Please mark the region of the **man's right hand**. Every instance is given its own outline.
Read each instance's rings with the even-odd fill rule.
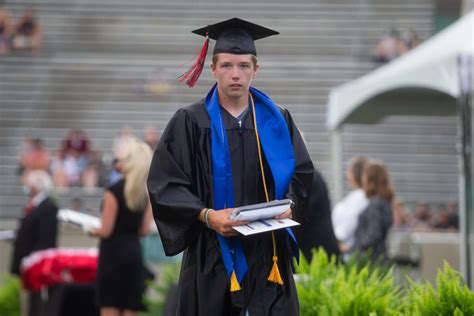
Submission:
[[[210,211],[208,215],[208,219],[209,227],[216,231],[218,233],[225,237],[236,236],[238,233],[231,227],[236,226],[244,225],[250,223],[247,221],[238,221],[229,219],[230,214],[233,212],[234,208],[229,208],[221,210],[216,211],[214,210]]]

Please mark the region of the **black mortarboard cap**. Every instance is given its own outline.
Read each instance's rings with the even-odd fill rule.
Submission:
[[[233,18],[228,20],[211,25],[192,31],[193,33],[216,40],[214,48],[213,55],[221,53],[240,54],[251,54],[256,56],[257,54],[254,41],[257,40],[274,35],[278,35],[278,32],[250,22],[237,18]]]
[[[239,55],[248,54],[257,55],[254,41],[270,36],[279,34],[278,32],[238,18],[231,19],[207,26],[203,28],[192,31],[194,33],[206,37],[206,40],[194,64],[187,72],[180,76],[180,82],[184,82],[191,87],[196,83],[202,71],[204,65],[210,39],[216,40],[214,48],[213,55],[221,53],[226,53]]]

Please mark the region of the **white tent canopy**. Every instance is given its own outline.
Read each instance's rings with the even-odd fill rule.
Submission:
[[[437,114],[444,115],[450,112],[455,113],[455,109],[443,109],[443,95],[447,102],[450,97],[457,98],[460,93],[459,75],[457,68],[457,56],[469,54],[474,57],[474,12],[470,12],[458,21],[407,54],[392,62],[356,80],[332,89],[329,97],[327,125],[331,129],[335,129],[345,122],[356,122],[367,123],[378,119],[384,113],[375,113],[371,116],[357,116],[356,111],[363,105],[370,106],[370,103],[390,102],[395,94],[402,99],[413,94],[432,94],[432,99],[436,104],[430,103],[430,113],[425,113],[426,108],[420,103],[418,109],[407,107],[403,109],[398,105],[388,106],[383,110],[395,114]],[[375,98],[383,98],[376,102]],[[391,96],[386,95],[388,92]]]
[[[334,195],[338,200],[342,195],[342,151],[341,128],[344,123],[375,123],[389,115],[456,115],[458,100],[463,100],[463,92],[473,92],[472,80],[461,80],[461,78],[472,78],[474,54],[474,12],[470,12],[453,24],[412,51],[396,60],[356,80],[332,89],[329,96],[327,126],[331,131],[331,146],[333,166],[333,185]],[[472,287],[474,283],[474,268],[469,266],[474,260],[474,235],[467,224],[468,214],[472,214],[472,209],[467,209],[466,196],[470,196],[472,188],[469,184],[472,176],[471,172],[464,168],[469,163],[464,155],[465,147],[459,155],[459,187],[461,258],[461,270]],[[471,126],[460,126],[466,122],[463,112],[459,113],[462,123],[458,128],[460,139],[464,139],[466,130],[470,134]],[[462,86],[461,81],[470,82],[470,86]]]

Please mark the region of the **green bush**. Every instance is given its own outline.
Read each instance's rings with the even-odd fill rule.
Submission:
[[[300,305],[302,315],[314,315],[329,316],[345,315],[350,316],[365,315],[393,315],[398,307],[401,297],[401,290],[394,284],[392,270],[373,266],[369,263],[361,267],[355,262],[346,266],[337,264],[335,257],[328,258],[324,250],[313,250],[313,259],[310,264],[303,257],[296,271],[299,275],[296,283]]]
[[[447,262],[444,262],[443,271],[438,271],[435,289],[430,283],[426,282],[419,284],[410,279],[410,289],[408,292],[407,298],[404,302],[403,311],[405,315],[421,316],[442,315],[470,316],[474,314],[474,292],[471,291],[464,282],[460,273],[451,268]]]
[[[0,316],[20,316],[20,282],[18,278],[10,275],[6,275],[0,283]]]
[[[145,297],[144,302],[147,307],[147,313],[140,313],[140,316],[159,316],[163,314],[163,310],[166,300],[169,288],[172,284],[176,284],[178,281],[180,270],[181,262],[174,262],[176,263],[171,263],[164,266],[161,273],[158,276],[156,283],[151,282],[149,285],[151,292]]]
[[[474,292],[469,289],[463,281],[462,276],[454,270],[445,262],[443,271],[439,271],[437,276],[436,289],[429,283],[416,283],[410,279],[407,287],[402,289],[394,284],[393,277],[393,270],[382,265],[372,263],[366,259],[354,260],[345,265],[337,264],[335,257],[328,258],[324,250],[313,250],[313,259],[310,264],[303,257],[297,269],[296,283],[301,311],[301,315],[334,316],[355,316],[360,315],[379,316],[383,315],[406,316],[445,316],[474,316]]]

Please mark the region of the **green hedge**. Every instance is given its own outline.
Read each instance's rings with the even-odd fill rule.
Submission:
[[[0,316],[20,316],[20,283],[18,278],[13,276],[5,275],[0,282]]]
[[[165,305],[167,295],[169,289],[172,284],[177,284],[180,272],[181,262],[176,262],[165,265],[157,277],[157,283],[150,283],[149,285],[151,293],[144,298],[144,302],[147,307],[147,312],[140,313],[140,316],[159,316],[163,314],[163,309]]]
[[[335,257],[328,258],[324,250],[314,250],[312,263],[305,261],[303,256],[297,271],[296,283],[301,310],[301,315],[334,316],[349,316],[366,315],[373,316],[392,315],[401,316],[462,315],[469,316],[474,315],[474,293],[465,285],[460,274],[452,269],[446,262],[443,271],[438,271],[436,288],[426,282],[417,284],[410,279],[407,287],[401,288],[394,284],[393,270],[368,262],[361,266],[355,261],[345,265],[337,264]]]

